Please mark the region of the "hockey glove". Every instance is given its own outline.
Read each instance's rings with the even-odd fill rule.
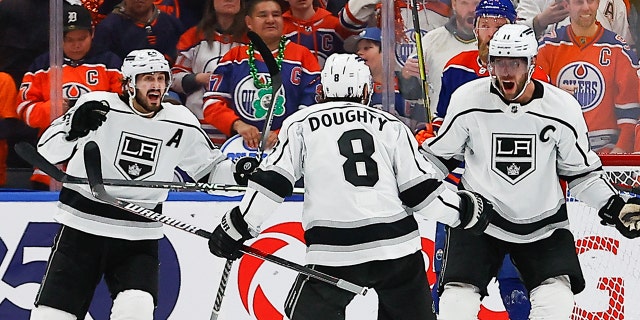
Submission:
[[[640,237],[640,199],[633,197],[626,202],[619,196],[615,195],[615,196],[610,197],[604,207],[599,210],[598,214],[602,220],[601,223],[604,225],[614,225],[619,232],[624,236],[628,238],[633,238]]]
[[[423,128],[418,128],[420,129],[415,131],[415,136],[418,141],[419,145],[423,145],[424,141],[430,138],[435,137],[443,122],[443,118],[437,117],[432,120],[432,123],[426,123]]]
[[[253,157],[242,157],[236,160],[233,173],[234,177],[237,184],[241,186],[247,186],[250,175],[258,168],[260,162],[257,158]]]
[[[106,115],[110,108],[106,101],[88,101],[76,108],[70,109],[68,113],[64,115],[63,119],[64,123],[64,130],[67,132],[66,141],[72,141],[85,136],[92,130],[96,130],[106,119]]]
[[[249,233],[247,224],[243,218],[238,206],[236,206],[222,217],[221,223],[219,224],[211,235],[208,242],[209,249],[211,253],[219,257],[231,260],[237,259],[243,255],[239,250],[244,242],[254,237]]]
[[[436,136],[436,132],[435,132],[433,127],[431,124],[427,123],[425,126],[425,128],[420,130],[415,134],[415,138],[417,139],[419,145],[421,145],[428,139]]]
[[[478,193],[462,190],[457,192],[461,199],[460,204],[460,225],[456,228],[466,229],[474,234],[479,235],[483,234],[488,225],[491,221],[495,212],[491,203],[479,194]]]

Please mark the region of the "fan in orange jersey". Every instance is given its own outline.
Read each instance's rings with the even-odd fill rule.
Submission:
[[[568,5],[571,24],[548,34],[541,43],[537,62],[549,75],[553,84],[571,93],[580,104],[588,127],[590,144],[593,150],[600,153],[625,153],[633,151],[634,141],[634,129],[640,114],[640,106],[638,94],[639,82],[637,73],[639,68],[637,57],[622,37],[604,28],[596,19],[599,1],[569,0]]]
[[[284,27],[284,36],[293,42],[302,45],[310,50],[316,57],[322,68],[327,57],[334,53],[344,53],[344,41],[350,36],[359,32],[347,28],[341,24],[338,18],[322,7],[314,7],[314,0],[285,0],[289,3],[290,9],[283,13]]]
[[[119,70],[122,62],[114,53],[106,51],[102,52],[96,52],[90,48],[93,34],[90,12],[80,5],[71,5],[65,1],[63,18],[64,26],[63,48],[64,58],[62,69],[62,85],[63,107],[64,111],[73,106],[75,102],[82,94],[93,91],[107,91],[121,93],[121,74]],[[49,125],[51,121],[50,72],[50,57],[48,53],[40,56],[35,60],[23,78],[19,94],[19,103],[17,107],[17,114],[30,126],[36,128],[42,133]],[[48,189],[49,178],[43,173],[36,169],[31,179],[35,189]]]
[[[16,181],[7,181],[6,172],[7,167],[11,165],[16,166],[17,155],[11,156],[12,147],[16,142],[23,141],[31,141],[35,142],[36,134],[35,130],[25,125],[23,121],[19,119],[15,108],[16,104],[17,92],[15,83],[10,73],[0,72],[0,187],[14,187],[21,186],[23,183]]]

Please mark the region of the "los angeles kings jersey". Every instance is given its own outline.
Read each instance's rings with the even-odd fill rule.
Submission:
[[[432,155],[447,160],[464,158],[466,168],[462,176],[461,183],[464,188],[480,193],[493,203],[498,214],[484,232],[499,239],[517,243],[528,243],[547,237],[557,228],[569,228],[564,195],[559,182],[559,176],[567,180],[573,195],[599,210],[616,191],[601,176],[601,162],[597,155],[590,150],[587,135],[587,128],[577,101],[566,92],[546,83],[534,80],[535,88],[534,98],[528,104],[505,103],[491,84],[492,79],[487,77],[468,82],[453,93],[447,114],[437,137],[428,140],[422,145],[428,156]]]
[[[292,188],[294,182],[304,175],[305,191],[302,220],[307,248],[307,263],[334,266],[351,265],[376,260],[395,259],[415,252],[421,248],[416,219],[410,214],[415,212],[454,226],[459,224],[458,208],[460,199],[456,193],[448,189],[436,177],[437,173],[429,162],[419,153],[417,144],[410,130],[399,120],[387,112],[351,102],[329,102],[308,107],[286,118],[278,137],[279,141],[249,183],[249,189],[240,204],[240,209],[251,229],[257,230],[267,216],[286,194],[283,190]]]
[[[107,114],[107,119],[98,129],[75,141],[67,141],[63,129],[63,117],[54,120],[38,142],[38,151],[52,163],[60,163],[68,160],[67,173],[80,177],[87,177],[85,167],[96,164],[84,163],[83,148],[88,141],[95,141],[101,149],[102,173],[104,178],[136,180],[172,181],[175,166],[179,168],[197,180],[214,170],[211,174],[220,174],[221,182],[233,183],[230,162],[210,141],[193,114],[182,105],[162,104],[162,109],[152,118],[142,117],[134,113],[127,103],[123,102],[116,93],[92,92],[81,96],[74,108],[79,108],[86,100],[106,101],[111,109]],[[160,223],[151,221],[98,201],[91,193],[88,185],[78,184],[64,184],[60,194],[58,209],[54,217],[58,222],[76,229],[96,235],[133,240],[148,239],[160,239],[163,235]],[[106,191],[115,197],[158,211],[169,190],[161,189],[106,186]]]

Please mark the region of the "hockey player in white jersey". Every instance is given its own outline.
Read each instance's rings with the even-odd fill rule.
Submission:
[[[103,177],[112,179],[171,181],[176,166],[197,180],[209,175],[209,182],[234,183],[232,164],[210,141],[193,114],[186,107],[161,102],[170,84],[170,70],[167,60],[157,50],[136,50],[127,55],[122,66],[124,92],[122,96],[107,92],[93,92],[83,95],[67,113],[53,122],[38,141],[38,151],[53,164],[68,161],[67,173],[80,177],[86,177],[85,164],[82,156],[83,145],[94,140],[101,148]],[[40,287],[31,316],[32,320],[63,320],[84,319],[97,283],[103,276],[114,300],[110,319],[152,320],[158,291],[158,240],[164,236],[160,223],[145,219],[99,201],[93,197],[88,185],[64,184],[60,193],[58,208],[53,218],[61,224],[48,262],[47,271]],[[160,212],[168,190],[125,187],[107,187],[109,192],[116,197]]]
[[[602,221],[614,225],[626,237],[640,237],[637,199],[633,197],[628,204],[604,177],[599,157],[588,148],[587,129],[579,105],[573,97],[557,87],[532,79],[538,45],[533,30],[526,26],[506,24],[496,32],[489,45],[489,70],[492,76],[472,81],[460,87],[452,96],[447,115],[437,137],[426,140],[422,145],[428,158],[445,174],[463,159],[466,165],[460,185],[463,189],[479,193],[495,204],[496,214],[483,235],[476,235],[451,228],[448,235],[442,274],[439,284],[441,292],[439,320],[476,320],[481,300],[487,294],[486,287],[499,268],[505,254],[509,253],[530,292],[531,310],[530,319],[569,319],[574,305],[573,295],[583,290],[585,283],[576,253],[573,236],[569,230],[564,194],[558,179],[565,179],[572,194],[598,210]]]
[[[307,247],[306,262],[312,268],[363,286],[374,288],[379,296],[378,319],[434,319],[417,223],[412,214],[420,214],[468,232],[482,232],[490,219],[492,210],[490,204],[476,194],[465,191],[457,193],[447,188],[437,179],[435,169],[418,151],[417,143],[408,127],[389,113],[367,106],[371,88],[371,76],[365,63],[354,54],[334,54],[327,59],[321,77],[325,102],[298,111],[285,120],[274,150],[250,178],[247,192],[238,206],[227,212],[209,240],[210,251],[217,256],[232,259],[240,257],[239,246],[246,240],[258,235],[262,223],[292,190],[295,181],[304,176],[305,188],[302,222]],[[285,313],[292,320],[344,319],[346,305],[353,299],[354,294],[300,274],[293,285],[285,304]]]

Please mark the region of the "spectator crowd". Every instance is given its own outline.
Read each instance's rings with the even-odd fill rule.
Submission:
[[[489,41],[499,26],[505,23],[523,24],[532,27],[539,42],[540,52],[534,78],[542,79],[572,94],[582,107],[589,131],[590,146],[599,153],[632,153],[640,150],[640,131],[636,127],[640,115],[637,47],[639,2],[629,0],[418,0],[414,11],[411,1],[393,1],[395,50],[388,56],[382,54],[381,19],[382,5],[380,0],[206,0],[175,1],[165,0],[121,1],[65,0],[62,43],[54,44],[64,52],[62,71],[62,111],[66,111],[82,94],[93,91],[122,92],[120,68],[123,58],[134,49],[156,49],[171,63],[172,76],[171,89],[164,98],[186,106],[197,117],[213,142],[218,145],[236,134],[241,135],[249,147],[256,147],[270,96],[276,96],[276,115],[268,145],[273,146],[280,125],[287,116],[318,101],[321,86],[319,72],[332,53],[356,53],[371,70],[374,83],[371,105],[395,114],[416,133],[423,128],[422,137],[435,135],[447,109],[451,94],[464,82],[488,75],[486,60]],[[29,167],[11,149],[17,141],[33,142],[50,125],[52,102],[50,95],[51,62],[49,57],[47,0],[5,0],[0,3],[1,54],[0,61],[2,100],[0,119],[0,186],[27,186],[34,189],[48,189],[49,179],[35,168],[29,182],[8,180],[25,178],[11,174]],[[266,65],[246,34],[249,29],[260,35],[272,51],[284,76],[283,91],[272,93]],[[418,59],[423,59],[431,108],[425,113]],[[495,17],[508,6],[515,11],[503,21],[476,18],[479,2],[488,17]],[[389,80],[394,91],[393,108],[383,105],[381,93]],[[396,72],[388,80],[383,72],[387,63],[393,63]],[[421,38],[423,53],[416,52],[416,33]],[[413,13],[418,14],[420,30],[414,30]],[[38,23],[31,23],[34,17],[41,17]]]
[[[166,97],[186,106],[197,117],[213,142],[218,145],[236,134],[241,135],[250,147],[256,147],[264,119],[265,95],[271,95],[267,69],[245,33],[250,29],[267,39],[286,77],[280,108],[276,112],[274,131],[269,141],[272,147],[281,121],[300,108],[316,103],[321,90],[319,72],[328,56],[334,53],[356,53],[371,68],[374,84],[371,105],[396,115],[415,132],[424,127],[428,129],[419,133],[423,137],[435,135],[445,114],[452,92],[469,80],[489,75],[486,64],[489,40],[498,27],[506,22],[527,25],[534,30],[541,46],[536,75],[572,94],[581,105],[588,125],[591,145],[595,151],[606,153],[631,153],[640,148],[635,127],[640,115],[637,71],[638,3],[625,0],[418,0],[414,11],[410,1],[393,1],[395,47],[390,58],[396,71],[390,78],[386,78],[380,26],[382,7],[380,0],[281,0],[263,1],[241,0],[194,0],[186,1],[156,0],[64,0],[64,9],[62,50],[64,54],[62,73],[62,112],[66,111],[84,93],[99,90],[122,92],[120,67],[125,56],[134,49],[155,49],[165,55],[172,68],[172,86]],[[12,98],[3,99],[0,126],[0,186],[27,186],[34,189],[48,189],[49,179],[35,168],[30,183],[15,181],[7,184],[5,175],[29,167],[14,154],[12,147],[18,141],[33,141],[51,122],[50,67],[46,2],[39,0],[5,0],[0,3],[0,25],[1,33],[0,66],[3,82],[1,94]],[[419,57],[424,63],[431,114],[426,114],[421,93]],[[504,21],[473,18],[480,1],[487,17],[494,17],[507,7],[516,11]],[[382,94],[388,80],[395,92],[392,107],[382,105]],[[416,52],[416,34],[420,34],[423,53]],[[413,24],[413,13],[418,15],[420,31]],[[34,14],[43,18],[32,24]]]
[[[248,148],[259,148],[268,107],[273,104],[274,119],[264,147],[271,148],[278,142],[278,133],[285,119],[298,111],[322,101],[321,71],[333,54],[352,53],[368,68],[373,85],[366,96],[369,106],[392,113],[414,133],[419,143],[438,135],[439,127],[448,125],[447,112],[458,88],[478,78],[496,77],[489,54],[492,39],[501,27],[526,29],[538,42],[533,60],[495,63],[500,72],[526,65],[528,74],[522,90],[509,100],[518,101],[528,88],[552,86],[564,96],[566,91],[580,107],[587,127],[588,147],[596,153],[640,153],[640,68],[638,57],[640,3],[636,0],[428,0],[388,2],[393,9],[394,51],[383,53],[384,41],[381,26],[383,6],[380,0],[127,0],[118,1],[65,0],[63,6],[62,43],[47,43],[49,14],[46,0],[1,0],[0,5],[0,166],[0,188],[50,190],[50,178],[36,168],[31,168],[13,152],[13,145],[22,141],[33,143],[50,127],[54,108],[69,111],[83,94],[96,91],[123,94],[128,88],[130,99],[138,99],[138,87],[123,87],[122,67],[131,51],[152,49],[169,62],[171,79],[160,79],[169,87],[166,94],[150,93],[146,98],[171,102],[193,113],[213,144],[219,146],[236,135],[241,136]],[[498,277],[505,306],[511,319],[529,319],[527,292],[515,268],[506,256]],[[246,32],[254,31],[270,50],[282,75],[282,85],[275,93],[265,60]],[[63,60],[61,69],[52,68],[49,46],[62,49]],[[61,99],[52,98],[53,73],[60,71],[61,75]],[[517,80],[502,79],[503,87],[492,89],[507,91],[519,89]],[[393,98],[386,102],[383,89],[390,84]],[[461,177],[454,171],[447,179],[455,186]],[[436,235],[436,250],[442,250],[444,238]],[[156,113],[137,110],[139,115],[153,117]],[[385,72],[387,65],[395,70],[390,76]],[[436,272],[442,268],[435,260]],[[517,105],[510,113],[518,114]],[[434,292],[437,310],[438,294]]]

